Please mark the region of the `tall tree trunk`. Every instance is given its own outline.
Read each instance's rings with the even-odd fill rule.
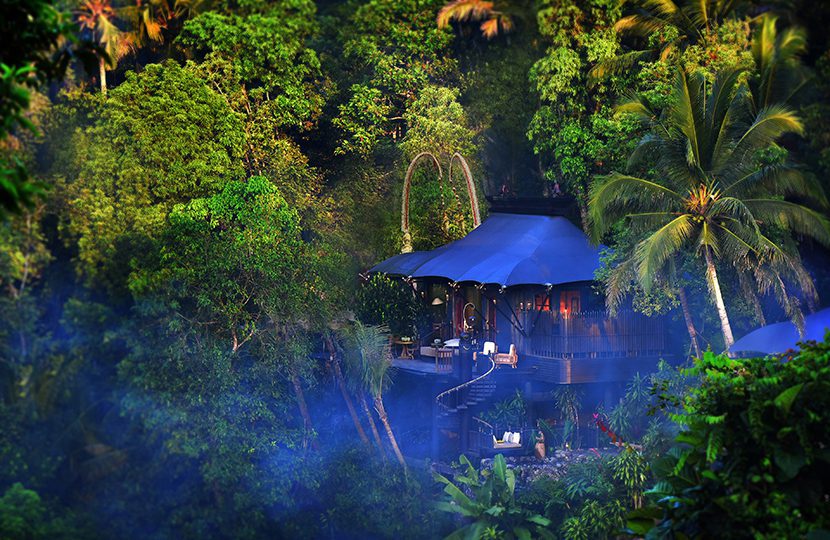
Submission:
[[[382,460],[386,460],[386,456],[380,436],[372,415],[367,403],[364,393],[360,391],[360,403],[367,418],[374,438],[380,452]]]
[[[723,299],[720,287],[714,262],[712,258],[711,251],[707,246],[704,250],[707,267],[707,275],[711,291],[713,295],[720,320],[726,349],[728,350],[733,344],[734,340],[728,316]]]
[[[345,381],[341,370],[335,349],[330,337],[326,336],[325,343],[330,355],[330,363],[342,395],[359,436],[363,443],[370,447],[371,444],[363,428],[351,398],[346,387]]]
[[[105,95],[107,94],[106,73],[106,67],[104,58],[99,58],[99,69],[100,89],[102,94]]]
[[[701,355],[698,341],[696,329],[694,325],[684,287],[678,287],[677,291],[686,325],[689,336],[691,341],[691,345],[696,357],[700,359]]]
[[[404,458],[401,452],[391,427],[389,423],[387,414],[382,399],[382,397],[379,393],[374,399],[375,408],[378,413],[380,419],[384,426],[388,438],[395,454],[398,460],[404,469],[405,473],[407,470],[407,466]]]
[[[303,421],[304,424],[303,447],[307,449],[309,442],[309,437],[313,432],[313,426],[301,384],[296,374],[292,373],[290,376],[294,391]],[[311,437],[311,445],[315,450],[319,450],[319,444],[315,437]]]

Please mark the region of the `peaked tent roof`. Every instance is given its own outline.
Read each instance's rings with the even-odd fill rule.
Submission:
[[[388,259],[373,267],[370,271],[414,277],[438,277],[457,282],[467,281],[505,286],[520,285],[553,285],[594,279],[594,271],[600,266],[599,253],[602,246],[592,246],[582,231],[565,218],[556,216],[505,214],[494,214],[463,238],[434,250],[401,254]]]
[[[799,336],[796,326],[790,321],[772,324],[756,329],[735,342],[729,350],[733,352],[750,352],[768,354],[782,353],[787,350],[796,348],[797,342],[811,340],[824,341],[825,333],[830,327],[830,307],[805,317],[805,334],[803,338]]]

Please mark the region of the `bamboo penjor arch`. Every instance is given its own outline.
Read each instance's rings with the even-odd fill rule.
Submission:
[[[401,230],[403,234],[403,240],[401,253],[408,253],[413,251],[409,219],[410,206],[409,202],[412,177],[417,166],[421,161],[428,160],[437,168],[439,180],[443,178],[443,171],[439,161],[431,152],[426,151],[418,154],[411,160],[406,173],[402,199],[401,222]],[[474,228],[480,226],[480,211],[474,181],[468,163],[459,153],[454,153],[450,159],[448,170],[448,182],[452,186],[452,172],[453,164],[457,161],[462,171],[470,201]]]

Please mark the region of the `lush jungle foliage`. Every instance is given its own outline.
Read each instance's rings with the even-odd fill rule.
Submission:
[[[467,461],[457,477],[435,479],[407,455],[410,434],[389,357],[390,337],[430,335],[430,313],[406,281],[364,275],[373,264],[402,250],[401,190],[407,164],[422,151],[436,156],[444,174],[424,162],[413,172],[410,203],[411,246],[427,250],[460,237],[471,228],[470,202],[458,169],[448,172],[450,157],[459,152],[469,162],[480,196],[572,196],[577,224],[608,247],[596,284],[611,307],[669,316],[678,355],[718,350],[758,324],[788,319],[799,325],[830,296],[827,178],[830,174],[830,10],[820,2],[621,0],[0,0],[0,538],[431,538],[443,536],[613,538],[626,527],[650,537],[811,537],[827,535],[827,345],[810,346],[788,359],[738,360],[707,354],[684,375],[666,364],[625,384],[620,403],[593,403],[582,387],[559,388],[548,397],[565,430],[545,433],[550,450],[586,445],[601,424],[608,449],[554,478],[521,485],[502,461],[482,472]],[[492,405],[490,421],[519,427],[527,406],[519,396]]]

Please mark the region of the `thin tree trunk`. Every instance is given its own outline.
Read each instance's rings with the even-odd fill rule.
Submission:
[[[689,336],[691,341],[691,345],[696,357],[700,358],[701,354],[697,337],[697,333],[693,321],[689,307],[684,287],[678,287],[677,291],[686,325]]]
[[[313,426],[301,384],[297,375],[292,373],[291,376],[291,380],[304,425],[303,443],[303,447],[307,449],[309,442],[309,436],[313,431]],[[319,450],[319,445],[315,437],[311,437],[311,445],[315,450]]]
[[[381,455],[382,460],[387,459],[379,433],[364,395],[363,392],[360,392],[360,399],[361,405],[368,420],[372,433]]]
[[[351,398],[347,390],[345,382],[333,344],[330,338],[326,336],[325,340],[326,346],[329,351],[331,367],[336,379],[342,395],[359,436],[363,443],[370,447],[371,444],[363,428],[358,416]]]
[[[582,199],[582,197],[578,197],[578,204],[579,208],[582,227],[583,231],[586,235],[590,235],[590,224],[588,214],[588,210],[587,206]]]
[[[405,473],[407,470],[407,466],[404,458],[401,452],[391,427],[388,420],[388,416],[385,410],[381,395],[377,395],[374,399],[375,408],[378,413],[380,419],[384,426],[388,438],[395,454],[398,460],[404,469]]]
[[[734,340],[728,316],[723,299],[715,267],[710,250],[707,246],[704,250],[707,267],[707,272],[710,288],[713,295],[720,320],[726,349],[728,350],[733,344]]]
[[[756,318],[760,326],[766,326],[767,324],[765,316],[760,302],[757,296],[753,294],[750,300],[754,310]]]
[[[102,94],[105,95],[107,94],[106,73],[106,68],[105,61],[102,57],[99,60],[99,69],[100,89]]]

